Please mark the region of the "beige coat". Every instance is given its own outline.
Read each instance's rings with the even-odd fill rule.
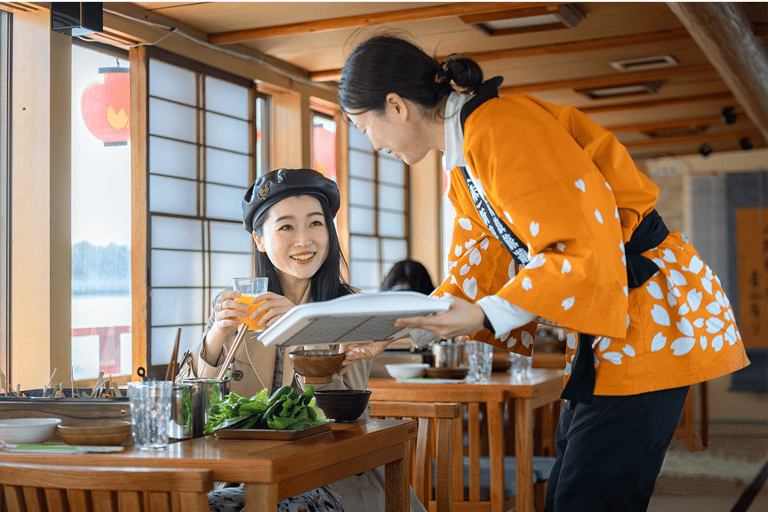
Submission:
[[[276,347],[266,347],[256,339],[257,333],[248,332],[233,359],[230,383],[230,390],[242,396],[250,397],[267,387],[273,393],[272,384],[276,351]],[[325,487],[336,494],[346,511],[384,511],[384,491],[385,487],[384,470],[383,466],[330,484]],[[350,367],[343,377],[334,374],[332,383],[322,384],[313,384],[313,389],[351,389],[362,390],[366,389],[372,361],[367,359],[358,362]],[[204,350],[203,342],[198,346],[193,355],[197,377],[217,377],[235,336],[234,332],[225,343],[214,364],[210,364]],[[289,360],[284,362],[282,385],[291,385],[301,391],[305,388],[302,378],[295,374]],[[411,489],[411,512],[427,512]],[[209,319],[202,340],[214,324],[213,314]],[[309,287],[301,301],[302,304],[311,301]],[[297,346],[286,350],[286,360],[288,350],[308,349],[310,346]],[[369,418],[369,409],[361,417]]]

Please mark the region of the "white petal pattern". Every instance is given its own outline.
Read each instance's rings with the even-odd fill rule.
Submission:
[[[471,277],[472,278],[465,279],[462,285],[462,288],[467,297],[474,300],[477,294],[477,282],[475,278]]]
[[[633,347],[627,344],[622,349],[622,350],[626,355],[630,357],[634,357],[635,355],[635,351]]]
[[[654,321],[659,325],[666,326],[670,326],[670,321],[668,313],[666,310],[657,304],[655,304],[651,312],[651,315]]]
[[[688,270],[693,273],[697,274],[703,269],[704,265],[703,261],[696,255],[694,255],[691,260],[688,266]]]
[[[487,247],[488,249],[490,243],[490,239],[486,237],[486,238],[483,239],[480,245],[480,248],[483,250],[487,250]]]
[[[481,262],[482,258],[480,251],[476,248],[474,248],[469,255],[469,263],[472,265],[477,265]]]
[[[688,336],[694,336],[694,331],[693,327],[688,319],[682,318],[676,325],[678,329],[683,335]]]
[[[722,335],[717,335],[712,341],[712,346],[715,351],[715,352],[719,352],[722,348],[724,339]]]
[[[706,306],[706,310],[712,315],[716,315],[720,314],[721,310],[721,305],[717,302],[712,302]]]
[[[563,300],[561,304],[564,309],[565,310],[569,310],[573,305],[575,301],[575,297],[570,297],[564,300]]]
[[[558,250],[562,252],[565,250],[565,243],[561,242],[558,242],[556,245]]]
[[[708,342],[707,338],[705,335],[701,335],[700,338],[700,345],[702,349],[702,350],[706,350]]]
[[[526,269],[532,269],[541,267],[546,261],[545,256],[544,258],[544,253],[539,253],[534,256],[525,266]]]
[[[720,319],[716,317],[711,317],[706,321],[707,331],[712,334],[719,332],[725,326],[724,322]]]
[[[530,278],[529,277],[525,277],[522,282],[522,288],[527,291],[528,289],[529,291],[532,287],[532,282]]]
[[[688,314],[690,309],[688,305],[688,304],[683,303],[678,310],[678,315],[681,316]]]
[[[598,350],[602,352],[606,351],[609,347],[612,340],[611,338],[607,337],[601,337],[601,338],[598,345]]]
[[[505,216],[510,225],[514,224],[512,219],[508,212],[507,211],[503,211],[503,213]]]
[[[676,356],[687,354],[692,349],[695,344],[695,339],[690,337],[682,337],[677,339],[671,343],[670,348],[673,349],[673,354]]]
[[[603,223],[603,219],[601,214],[598,209],[595,209],[594,214],[599,223],[601,224]]]
[[[655,299],[659,300],[663,299],[664,295],[663,292],[657,282],[649,280],[648,285],[647,284],[646,289],[651,296]]]
[[[611,362],[616,365],[620,365],[622,361],[623,354],[619,352],[611,351],[613,352],[607,352],[602,354],[603,359]]]
[[[704,319],[702,318],[697,318],[693,323],[693,325],[697,328],[702,328],[704,325]]]
[[[457,222],[459,226],[468,231],[472,230],[472,225],[470,220],[467,218],[459,218]]]
[[[531,334],[524,330],[521,334],[521,340],[523,344],[526,348],[530,347],[533,343],[534,340]]]
[[[734,345],[737,341],[736,333],[735,328],[733,324],[731,324],[726,331],[725,335],[725,339],[728,341],[729,345]]]
[[[567,339],[567,345],[569,349],[574,350],[576,349],[576,337],[575,333],[569,332],[566,337]]]
[[[684,286],[687,284],[687,280],[685,278],[682,273],[674,269],[670,269],[670,276],[675,284],[679,286]]]
[[[532,221],[530,225],[530,229],[531,235],[535,237],[536,236],[538,235],[540,226],[537,222]]]
[[[463,251],[462,246],[460,245],[456,245],[454,249],[454,253],[456,257],[458,257],[462,255]]]
[[[661,268],[665,268],[665,265],[662,259],[658,258],[653,258],[652,260],[661,270]]]
[[[695,288],[692,288],[687,295],[687,301],[690,307],[691,311],[697,311],[701,303],[702,297],[702,293]]]
[[[701,280],[702,285],[706,291],[710,294],[711,294],[713,289],[711,280],[706,278],[707,277],[702,277]]]
[[[466,274],[470,271],[471,267],[470,266],[465,264],[465,265],[462,266],[459,272],[460,276],[462,276]]]
[[[583,180],[581,178],[574,183],[576,187],[577,188],[581,190],[583,192],[585,192],[585,184]]]
[[[668,262],[673,263],[677,261],[673,251],[671,249],[667,248],[663,250],[663,259]]]
[[[651,352],[656,352],[664,348],[666,344],[667,338],[663,336],[661,332],[658,332],[654,337],[652,341]]]
[[[568,259],[564,259],[563,262],[562,266],[561,271],[562,274],[566,274],[570,272],[572,268],[570,263]]]

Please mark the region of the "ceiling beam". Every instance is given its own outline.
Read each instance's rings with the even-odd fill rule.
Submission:
[[[741,4],[730,2],[668,2],[670,9],[680,20],[734,94],[737,100],[759,129],[764,138],[768,139],[768,55],[764,42],[760,42],[755,36],[753,28]]]
[[[595,89],[656,80],[685,75],[698,74],[714,71],[713,67],[707,63],[689,65],[617,74],[603,76],[569,79],[509,86],[499,88],[499,95],[521,92],[536,92],[550,90],[573,89]]]
[[[630,132],[634,131],[643,133],[680,128],[716,125],[723,123],[721,116],[716,115],[692,118],[676,119],[643,123],[636,123],[614,126],[606,126],[605,128],[612,132]],[[742,121],[749,119],[747,115],[743,113],[739,113],[735,115],[735,122]]]
[[[524,57],[541,56],[599,50],[690,38],[688,32],[683,28],[677,28],[627,35],[566,42],[516,48],[503,49],[481,52],[467,52],[463,55],[469,57],[477,62],[481,62]],[[314,81],[338,81],[341,76],[341,69],[333,69],[314,72],[310,72],[310,79]],[[443,61],[447,56],[437,57],[437,61]]]
[[[517,8],[527,8],[536,6],[559,5],[565,2],[522,2],[512,4],[505,2],[458,2],[432,6],[350,16],[273,26],[255,28],[209,34],[208,39],[211,44],[226,44],[238,42],[250,41],[274,37],[311,33],[406,21],[419,20],[508,10],[511,4]]]
[[[671,106],[690,103],[712,102],[730,100],[734,99],[733,94],[729,91],[704,95],[660,99],[649,101],[632,102],[579,108],[582,113],[591,114],[619,111],[644,109]]]
[[[746,130],[738,132],[711,134],[702,134],[680,137],[671,137],[622,143],[623,147],[630,148],[652,147],[656,146],[680,144],[695,142],[704,142],[716,140],[739,139],[747,137],[757,137],[761,136],[760,130]]]

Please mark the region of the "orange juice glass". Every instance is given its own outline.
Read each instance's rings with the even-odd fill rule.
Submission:
[[[235,300],[249,306],[249,309],[246,314],[247,316],[240,320],[247,325],[249,330],[263,330],[265,326],[258,326],[257,323],[264,314],[260,315],[254,319],[250,319],[250,314],[261,304],[266,301],[261,301],[257,303],[253,303],[251,302],[255,295],[242,295]]]
[[[262,330],[264,326],[258,326],[257,323],[261,316],[254,319],[249,319],[250,315],[263,301],[255,304],[251,302],[255,296],[267,292],[268,288],[268,278],[264,277],[237,277],[233,279],[233,289],[241,293],[241,296],[236,299],[237,301],[248,305],[249,309],[245,318],[240,320],[247,325],[249,330]]]

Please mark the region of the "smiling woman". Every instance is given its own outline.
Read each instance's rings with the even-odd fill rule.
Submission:
[[[269,291],[253,298],[251,302],[258,305],[249,317],[258,319],[261,327],[268,327],[295,305],[334,299],[354,292],[340,273],[344,262],[334,224],[334,218],[340,206],[339,192],[335,183],[313,169],[278,169],[257,179],[247,190],[242,200],[243,224],[256,246],[254,275],[269,278]],[[282,386],[290,386],[303,391],[308,385],[285,360],[287,355],[273,346],[266,346],[257,339],[258,331],[247,331],[232,360],[230,389],[241,396],[253,396],[267,387],[270,394]],[[344,510],[383,510],[383,468],[377,468],[285,500],[279,504],[278,511],[315,509],[325,511]],[[224,369],[236,330],[247,314],[248,305],[238,302],[239,293],[228,289],[214,299],[214,314],[209,318],[203,339],[194,356],[194,367],[199,377],[216,376]],[[365,390],[372,361],[366,360],[348,366],[328,378],[328,382],[311,384],[317,390]],[[239,489],[226,489],[210,494],[212,510],[242,510],[245,493]],[[411,499],[411,510],[424,511],[414,494]],[[311,349],[311,346],[297,346],[294,350]],[[339,353],[339,346],[325,347]]]

